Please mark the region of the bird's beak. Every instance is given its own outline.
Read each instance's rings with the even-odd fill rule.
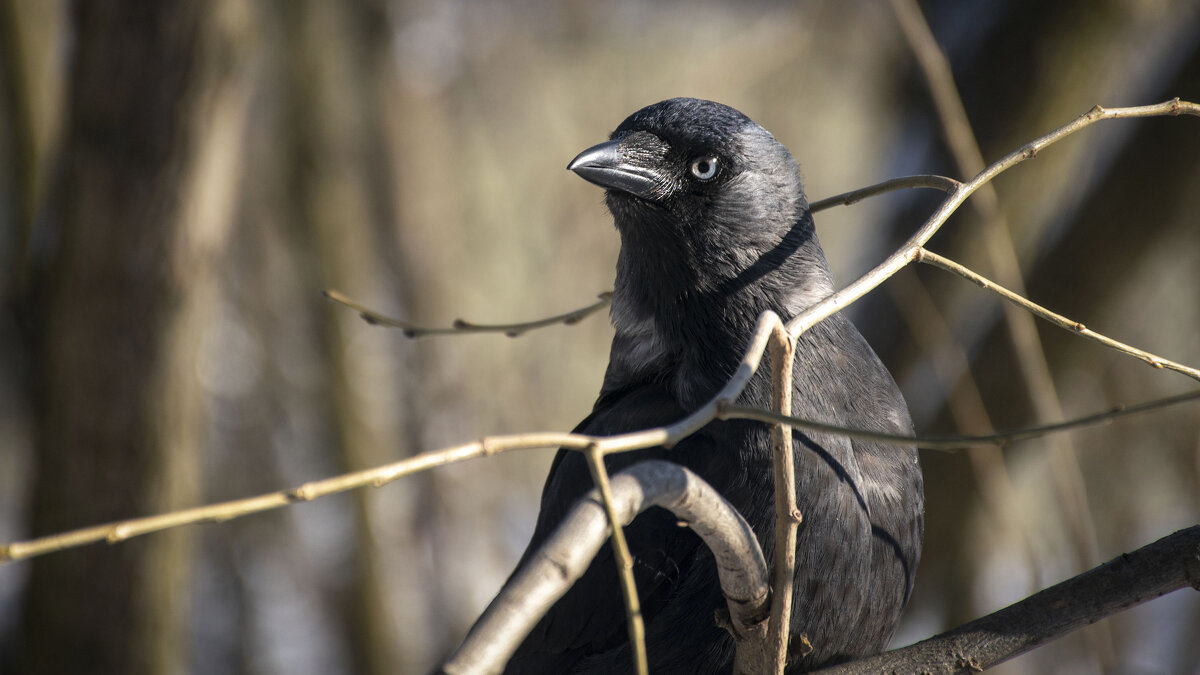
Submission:
[[[603,188],[619,190],[651,200],[656,192],[655,188],[662,183],[662,178],[657,172],[633,163],[625,155],[620,141],[614,140],[596,145],[583,151],[570,162],[567,168],[586,180]]]

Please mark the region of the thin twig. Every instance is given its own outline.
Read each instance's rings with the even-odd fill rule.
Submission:
[[[892,179],[870,186],[843,193],[810,203],[810,212],[815,213],[836,206],[842,206],[854,204],[867,198],[902,189],[925,188],[935,189],[945,192],[949,192],[962,185],[958,180],[938,175],[915,175]]]
[[[626,613],[627,627],[635,668],[638,675],[648,675],[648,665],[645,641],[645,631],[636,584],[633,574],[633,560],[623,530],[623,521],[618,515],[603,457],[594,444],[585,449],[585,454],[593,482],[598,490],[610,526],[610,538],[621,586]]]
[[[1122,406],[1060,422],[979,435],[911,436],[883,433],[781,415],[776,412],[730,404],[722,405],[717,414],[718,419],[742,419],[758,421],[769,424],[785,424],[794,428],[899,446],[915,446],[925,449],[953,452],[966,448],[983,446],[1004,447],[1026,440],[1064,431],[1111,423],[1118,419],[1194,401],[1200,401],[1200,389],[1131,406]]]
[[[660,446],[671,446],[690,435],[714,419],[719,401],[736,399],[758,368],[771,330],[782,322],[773,312],[765,312],[761,317],[740,365],[731,379],[714,399],[691,415],[671,425],[613,436],[600,437],[558,432],[538,432],[487,437],[477,441],[421,454],[391,464],[308,483],[293,489],[152,516],[119,521],[0,546],[0,564],[103,541],[112,543],[182,525],[203,522],[221,522],[254,513],[280,508],[296,501],[306,501],[366,486],[379,487],[401,477],[443,465],[514,450],[545,448],[562,448],[579,451],[594,446],[602,455]]]
[[[584,307],[561,314],[532,321],[506,324],[478,324],[461,319],[455,319],[451,327],[443,328],[424,327],[379,313],[349,298],[336,290],[328,289],[322,292],[328,298],[357,311],[364,320],[371,324],[401,329],[405,337],[414,338],[432,335],[455,335],[473,333],[502,333],[509,337],[518,337],[530,330],[555,325],[573,325],[610,304],[612,294],[609,290],[601,293],[597,302]]]
[[[788,657],[796,559],[797,530],[802,517],[797,507],[792,426],[778,422],[771,430],[776,515],[774,561],[774,583],[769,636],[769,646],[773,653],[772,670],[777,675],[783,675]],[[776,411],[782,418],[791,416],[793,363],[796,345],[782,325],[776,325],[771,333],[770,349],[772,378],[772,400]]]
[[[481,440],[414,456],[391,464],[303,484],[295,488],[152,516],[119,521],[9,544],[0,548],[0,563],[17,561],[61,550],[104,541],[113,544],[138,536],[183,525],[204,522],[220,522],[282,507],[298,501],[307,501],[367,486],[379,487],[404,476],[444,465],[518,449],[568,447],[576,449],[586,448],[594,439],[583,435],[552,432],[548,433],[531,433],[489,437]]]
[[[370,324],[400,329],[406,337],[413,338],[437,335],[457,335],[471,333],[502,333],[509,337],[518,337],[530,330],[557,325],[573,325],[611,304],[612,291],[604,291],[598,295],[599,300],[593,304],[564,313],[531,321],[505,324],[480,324],[461,319],[455,319],[450,327],[428,327],[383,314],[364,305],[333,289],[325,289],[323,295],[333,301],[357,311],[364,320]],[[936,175],[916,175],[892,179],[863,188],[843,193],[811,203],[809,210],[813,213],[833,207],[853,204],[873,196],[904,189],[927,188],[949,191],[958,186],[959,182],[953,179]]]
[[[1083,324],[1051,311],[961,265],[954,261],[923,248],[918,253],[916,261],[956,274],[984,288],[993,292],[1031,314],[1078,335],[1139,359],[1157,369],[1169,369],[1186,375],[1200,381],[1200,370],[1164,358],[1105,336],[1089,329]]]
[[[913,260],[918,252],[968,197],[997,176],[1015,165],[1032,158],[1048,146],[1098,121],[1124,118],[1189,115],[1200,117],[1200,104],[1175,99],[1161,103],[1144,106],[1106,109],[1098,106],[1068,123],[1011,152],[989,166],[969,181],[961,184],[951,192],[938,208],[903,246],[874,268],[847,286],[803,311],[788,322],[787,327],[793,337],[797,337],[817,323],[846,307],[879,285]]]

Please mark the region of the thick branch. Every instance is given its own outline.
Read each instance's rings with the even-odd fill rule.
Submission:
[[[714,489],[689,470],[669,462],[647,460],[612,477],[611,486],[614,505],[622,523],[627,525],[637,514],[653,505],[667,508],[692,528],[715,554],[721,584],[735,629],[743,630],[766,620],[769,591],[766,565],[753,532],[741,516]],[[476,623],[460,647],[442,667],[445,673],[498,673],[526,635],[547,611],[586,570],[607,536],[608,520],[597,488],[580,500],[541,549],[518,571]]]
[[[885,672],[955,673],[978,671],[995,665],[1106,617],[1187,586],[1200,590],[1200,524],[1178,532],[1036,594],[1004,609],[943,634],[910,646],[819,672],[831,675],[875,674]]]

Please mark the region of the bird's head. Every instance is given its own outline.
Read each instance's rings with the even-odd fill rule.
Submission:
[[[791,154],[770,133],[737,110],[715,102],[678,97],[651,105],[632,114],[615,130],[608,141],[581,152],[567,168],[607,191],[606,200],[622,239],[614,302],[641,307],[614,307],[614,320],[620,310],[660,316],[667,306],[689,298],[727,299],[749,291],[757,300],[745,309],[756,312],[769,308],[788,315],[831,292],[828,269],[815,237],[798,167]]]

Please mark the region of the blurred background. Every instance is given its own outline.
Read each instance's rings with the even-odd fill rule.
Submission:
[[[0,543],[269,491],[496,433],[569,429],[588,412],[605,367],[611,329],[604,315],[510,339],[496,334],[408,340],[322,298],[333,287],[380,311],[425,324],[533,319],[586,305],[611,284],[618,241],[598,191],[563,168],[638,107],[679,94],[715,99],[739,108],[774,133],[800,160],[812,200],[912,172],[962,176],[896,13],[883,2],[484,2],[476,0],[162,0],[155,3],[0,0]],[[542,479],[553,453],[549,449],[449,466],[387,485],[221,524],[192,526],[111,546],[95,545],[0,567],[0,671],[14,673],[420,673],[448,653],[507,576],[531,533]],[[1200,119],[1108,121],[1069,138],[995,181],[998,202],[964,206],[930,246],[1099,331],[1182,363],[1200,363]],[[928,637],[1200,520],[1200,406],[1191,405],[995,451],[926,454],[927,536],[918,585],[895,645]],[[1200,4],[1191,0],[939,1],[920,5],[946,56],[987,162],[1092,108],[1200,98]],[[1197,383],[1012,314],[990,293],[933,269],[908,270],[848,310],[900,382],[921,433],[971,433],[1033,425],[1195,389]],[[1181,590],[1003,665],[1006,673],[1200,673],[1200,598]],[[921,224],[939,196],[905,192],[818,214],[818,232],[843,285],[876,263]]]

